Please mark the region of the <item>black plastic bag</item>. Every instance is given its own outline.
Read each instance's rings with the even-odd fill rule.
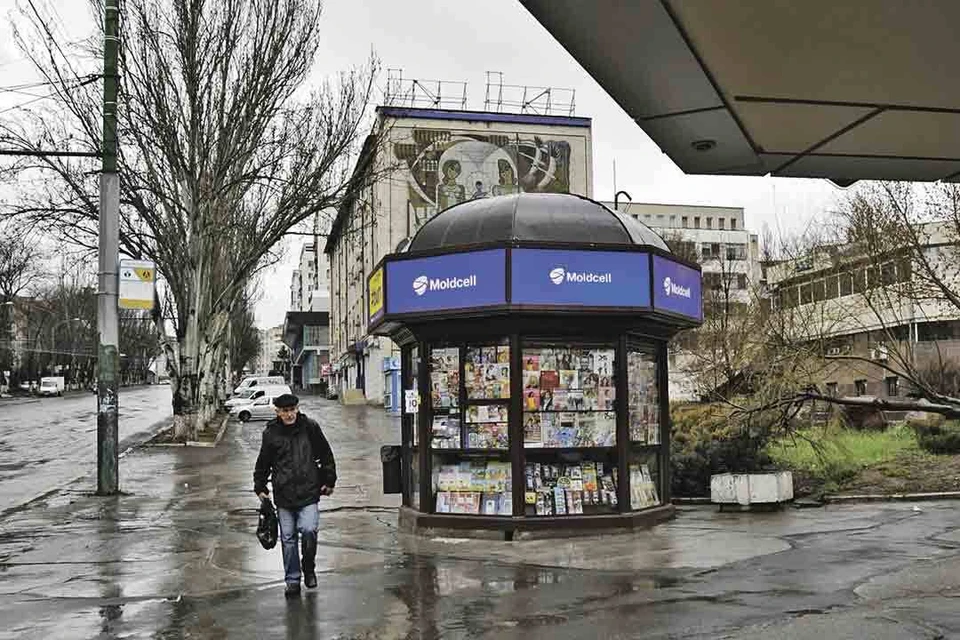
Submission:
[[[279,534],[279,526],[277,514],[272,502],[268,499],[261,500],[261,504],[258,517],[257,537],[260,543],[263,548],[269,550],[275,547],[277,543]]]

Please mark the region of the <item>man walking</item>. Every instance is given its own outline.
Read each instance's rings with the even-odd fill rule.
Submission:
[[[298,398],[291,394],[284,394],[273,399],[277,418],[268,422],[263,432],[261,446],[254,472],[254,490],[261,500],[269,500],[268,478],[272,483],[278,515],[286,586],[285,595],[291,598],[300,594],[301,567],[306,588],[316,588],[315,560],[317,543],[319,497],[332,495],[337,478],[335,462],[332,451],[319,425],[298,410]],[[298,548],[298,533],[302,549],[302,565]]]

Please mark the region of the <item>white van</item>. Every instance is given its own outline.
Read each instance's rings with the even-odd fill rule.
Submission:
[[[243,379],[233,393],[238,394],[244,390],[266,386],[274,385],[285,385],[287,382],[283,376],[250,376]]]
[[[245,389],[225,402],[226,409],[232,409],[237,406],[250,403],[265,395],[269,395],[275,397],[287,393],[293,393],[288,385],[266,385],[262,386],[258,386]]]

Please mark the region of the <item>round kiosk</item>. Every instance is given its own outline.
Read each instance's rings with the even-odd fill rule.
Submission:
[[[516,531],[645,526],[673,515],[669,496],[667,342],[677,331],[702,323],[700,267],[672,256],[661,238],[644,225],[579,195],[521,194],[470,201],[447,209],[426,222],[401,253],[387,255],[368,277],[368,316],[371,333],[390,337],[401,346],[402,411],[401,476],[403,503],[400,515],[401,530],[415,531],[427,528],[498,529],[510,540]]]

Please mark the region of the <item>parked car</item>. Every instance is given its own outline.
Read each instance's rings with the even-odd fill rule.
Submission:
[[[231,415],[235,416],[242,422],[247,422],[251,420],[271,420],[276,414],[273,405],[274,398],[282,394],[271,391],[256,399],[249,401],[245,404],[235,405],[230,411]]]
[[[42,377],[38,389],[38,394],[42,396],[61,396],[65,387],[65,378],[61,376],[57,376],[53,377]]]
[[[233,393],[238,394],[245,389],[258,388],[273,385],[285,385],[287,382],[283,376],[248,376],[241,381],[238,386],[234,389]]]
[[[243,390],[238,394],[225,402],[226,409],[232,409],[238,406],[248,404],[267,394],[275,397],[285,393],[293,393],[288,385],[269,385],[271,386],[257,387]]]

